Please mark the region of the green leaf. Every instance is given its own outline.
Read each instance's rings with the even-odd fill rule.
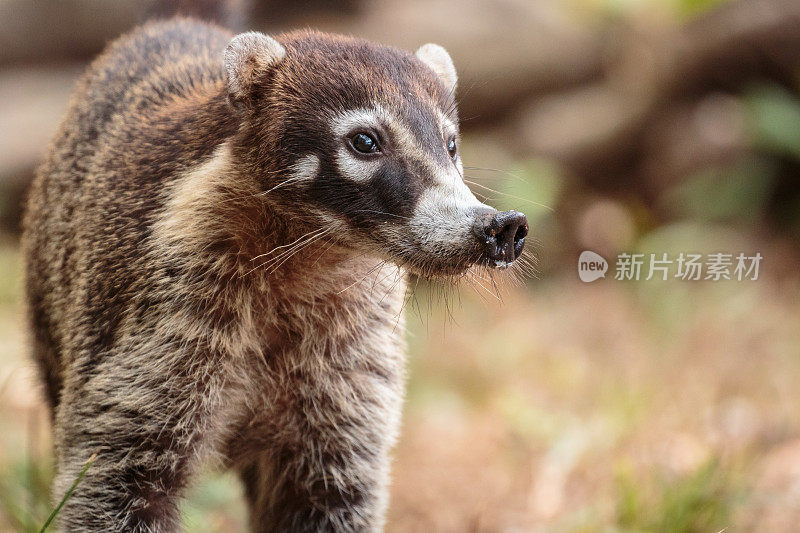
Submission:
[[[90,467],[97,458],[97,454],[95,452],[88,460],[78,475],[73,483],[62,498],[60,502],[52,512],[38,533],[42,533],[46,530],[56,517],[68,499],[70,498],[74,491],[85,476]]]

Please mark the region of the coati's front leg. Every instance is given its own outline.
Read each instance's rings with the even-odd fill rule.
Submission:
[[[198,461],[219,431],[230,383],[225,372],[227,359],[208,349],[201,341],[177,338],[154,340],[143,335],[113,349],[96,363],[87,355],[80,355],[73,366],[82,369],[67,381],[57,417],[56,436],[58,471],[54,493],[59,498],[73,482],[87,459],[96,452],[96,459],[58,516],[59,530],[66,532],[165,532],[179,530],[179,499]]]
[[[364,342],[344,347],[323,339],[302,343],[302,349],[281,354],[273,371],[277,378],[270,386],[276,386],[267,418],[262,450],[240,469],[250,507],[252,531],[263,532],[380,531],[383,527],[388,494],[390,452],[397,435],[404,383],[404,358],[400,340],[387,331],[382,342]],[[321,349],[315,353],[311,345],[317,345]]]

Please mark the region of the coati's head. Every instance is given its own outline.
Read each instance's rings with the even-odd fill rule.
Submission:
[[[263,199],[290,221],[303,224],[306,231],[318,230],[341,245],[375,253],[425,276],[459,275],[475,264],[493,267],[506,267],[521,255],[528,229],[526,217],[517,211],[500,212],[478,201],[465,184],[459,146],[458,118],[454,96],[457,78],[451,58],[441,46],[425,44],[415,54],[353,38],[310,32],[288,33],[275,39],[254,31],[236,36],[229,44],[223,56],[228,77],[228,100],[243,124],[232,149],[237,165],[249,176],[258,180]]]

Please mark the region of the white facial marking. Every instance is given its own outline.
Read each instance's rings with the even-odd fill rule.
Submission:
[[[431,161],[431,158],[428,152],[418,141],[412,130],[400,119],[396,118],[387,125],[391,132],[394,140],[403,156],[407,160],[412,160],[418,163],[421,163],[427,167],[436,166],[436,163]]]
[[[292,167],[292,179],[301,180],[306,179],[310,180],[316,177],[320,166],[320,160],[316,155],[308,154],[297,161]]]
[[[370,109],[362,109],[350,110],[337,116],[332,122],[331,129],[335,139],[339,139],[341,143],[336,153],[336,164],[341,176],[363,184],[371,179],[379,163],[378,158],[367,159],[358,157],[349,150],[345,144],[346,140],[349,135],[369,130],[377,131],[382,129],[382,124],[389,122],[391,115],[380,107]]]
[[[361,159],[352,154],[346,146],[340,146],[336,153],[336,162],[340,175],[345,178],[349,179],[358,183],[364,183],[369,181],[376,170],[377,160],[367,160]]]
[[[376,107],[367,109],[366,108],[349,110],[335,117],[332,123],[332,131],[336,136],[343,137],[356,130],[373,128],[374,129],[380,129],[384,123],[392,121],[392,117],[381,105]]]

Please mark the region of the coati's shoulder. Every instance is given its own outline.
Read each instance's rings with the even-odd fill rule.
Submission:
[[[76,177],[98,166],[104,170],[97,175],[116,176],[98,184],[89,193],[100,195],[103,188],[131,189],[136,197],[156,194],[147,187],[156,189],[182,169],[195,164],[210,154],[218,145],[235,132],[238,125],[235,117],[229,112],[224,91],[226,76],[221,57],[233,34],[215,25],[187,18],[150,22],[118,38],[91,64],[73,93],[69,111],[50,157],[53,166],[73,166]]]
[[[92,127],[98,127],[116,114],[150,113],[195,93],[210,92],[219,88],[225,81],[225,72],[221,62],[222,53],[233,34],[216,25],[187,18],[176,18],[168,20],[150,22],[133,30],[114,41],[90,66],[73,96],[73,106],[82,108],[91,115]]]
[[[57,226],[73,236],[79,234],[98,243],[89,249],[107,258],[121,254],[126,245],[133,248],[150,234],[151,218],[164,206],[164,191],[186,171],[208,158],[220,144],[236,132],[239,123],[228,107],[225,91],[226,76],[222,58],[224,50],[233,35],[212,24],[181,18],[148,23],[117,39],[88,68],[73,93],[68,111],[34,181],[24,224],[31,247],[45,246],[51,240],[44,228]]]

